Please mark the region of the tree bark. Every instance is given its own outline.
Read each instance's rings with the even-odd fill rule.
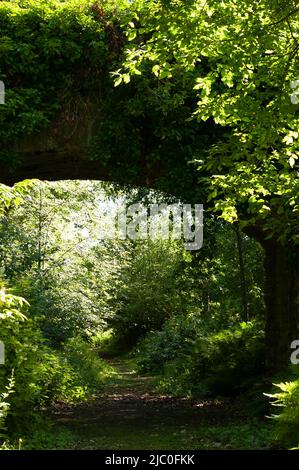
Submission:
[[[294,252],[297,247],[286,246],[274,240],[268,240],[263,243],[265,250],[265,292],[266,314],[266,325],[265,329],[266,339],[266,369],[269,374],[279,372],[287,368],[290,363],[290,357],[292,352],[291,345],[292,341],[299,339],[299,331],[298,327],[299,315],[299,301],[298,297],[299,285],[298,259]]]
[[[257,227],[249,227],[244,231],[261,243],[265,251],[265,283],[264,288],[266,309],[265,314],[266,372],[270,375],[284,371],[291,364],[290,357],[292,352],[291,345],[292,341],[299,339],[299,247],[292,244],[284,244],[275,239],[266,239],[267,234]]]

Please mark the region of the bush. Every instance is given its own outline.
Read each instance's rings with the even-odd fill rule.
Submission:
[[[272,417],[276,422],[274,436],[274,440],[287,447],[294,446],[299,446],[299,378],[288,382],[283,382],[275,385],[277,392],[272,394],[268,394],[266,395],[272,398],[272,405],[281,409],[281,413],[277,414],[273,413]],[[299,368],[295,367],[293,369],[298,377]]]
[[[238,393],[250,387],[264,371],[264,333],[259,324],[254,322],[243,323],[216,333],[207,333],[198,321],[182,320],[174,319],[165,323],[162,332],[150,334],[140,346],[139,353],[141,357],[138,361],[139,366],[143,371],[164,373],[161,382],[161,387],[170,393],[179,394],[201,395],[205,396],[218,394],[229,395]]]
[[[199,390],[202,389],[207,394],[231,394],[238,393],[247,389],[263,374],[265,359],[264,333],[259,323],[251,322],[247,323],[243,322],[238,325],[221,331],[208,337],[201,337],[195,346],[191,366],[191,377],[195,377],[195,383],[200,384]]]
[[[34,421],[34,409],[51,403],[58,400],[72,402],[85,399],[101,386],[105,377],[112,373],[112,369],[101,361],[90,345],[80,338],[69,340],[61,351],[50,348],[42,337],[37,322],[29,318],[29,311],[27,302],[23,299],[13,295],[3,287],[0,287],[0,310],[1,340],[5,345],[6,358],[5,365],[0,368],[0,384],[10,383],[7,391],[0,389],[0,433],[8,423],[11,429],[22,431],[25,426],[31,426],[29,417]],[[10,378],[13,370],[13,379]]]
[[[113,358],[114,357],[119,357],[127,354],[129,350],[128,345],[126,340],[123,336],[119,336],[111,329],[106,330],[98,332],[91,338],[92,342],[94,348],[101,357]]]
[[[86,341],[79,337],[80,338],[73,338],[66,343],[64,349],[63,353],[69,364],[78,378],[78,383],[85,388],[87,396],[99,390],[103,385],[104,380],[108,377],[114,374],[114,369],[107,364],[107,363],[100,359],[97,353],[93,348],[94,347],[86,342]]]
[[[5,423],[8,413],[9,413],[10,405],[7,400],[9,396],[13,393],[14,389],[14,380],[13,375],[12,375],[9,381],[8,385],[3,393],[0,393],[0,440],[4,439],[6,437],[5,430],[6,432],[6,427]],[[0,444],[0,448],[1,450],[1,446]],[[1,445],[4,446],[4,444]]]
[[[145,244],[134,244],[130,256],[130,261],[122,269],[115,294],[117,301],[114,315],[107,319],[108,326],[113,329],[117,338],[127,350],[132,349],[140,339],[145,337],[148,332],[160,330],[166,320],[181,313],[186,313],[192,300],[189,285],[184,275],[184,261],[182,255],[182,248],[179,243],[170,243],[164,240],[149,241]]]
[[[200,322],[191,316],[178,316],[166,321],[161,331],[154,331],[148,334],[144,339],[140,341],[135,351],[137,358],[137,365],[141,372],[150,373],[163,373],[166,364],[177,359],[182,354],[187,354],[191,349],[199,329],[200,329]]]

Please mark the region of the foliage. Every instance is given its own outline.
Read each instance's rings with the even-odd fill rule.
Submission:
[[[146,337],[140,341],[135,350],[136,357],[138,366],[142,372],[151,373],[162,373],[167,363],[174,361],[182,354],[187,353],[191,350],[197,335],[202,326],[201,321],[195,316],[190,315],[185,317],[180,315],[166,321],[160,331],[155,331],[148,333]]]
[[[65,360],[63,361],[45,345],[39,331],[37,324],[22,313],[28,305],[24,300],[9,293],[2,287],[0,292],[1,300],[0,312],[1,328],[1,339],[5,345],[5,365],[1,367],[0,374],[1,384],[5,383],[13,372],[13,383],[11,380],[9,390],[13,390],[14,394],[5,394],[9,401],[5,408],[5,415],[10,410],[10,415],[16,423],[26,414],[31,413],[35,405],[63,397],[67,393],[73,396],[78,394],[72,370]]]
[[[5,421],[8,415],[10,407],[10,405],[7,400],[14,390],[14,382],[13,373],[9,380],[8,384],[5,391],[0,394],[0,438],[1,440],[6,437],[4,433],[6,429],[5,425]]]
[[[184,273],[184,260],[181,253],[182,246],[162,241],[153,242],[149,241],[144,244],[133,244],[131,251],[129,261],[121,270],[117,295],[119,303],[112,318],[108,320],[109,326],[113,327],[116,335],[123,339],[131,348],[137,340],[151,330],[158,330],[166,319],[188,309],[189,299],[189,290]]]
[[[16,380],[14,394],[9,398],[10,412],[7,422],[10,434],[25,436],[26,445],[53,445],[43,436],[40,443],[34,433],[40,421],[34,410],[42,406],[47,407],[58,401],[69,403],[91,399],[99,393],[107,377],[113,376],[113,370],[97,356],[112,356],[128,350],[139,340],[135,354],[140,370],[161,375],[161,387],[173,394],[200,394],[235,393],[254,381],[261,370],[255,367],[262,336],[251,324],[236,326],[244,318],[241,299],[243,288],[247,291],[248,313],[252,319],[260,319],[262,308],[262,254],[256,243],[242,234],[241,239],[245,268],[246,286],[240,284],[240,270],[235,229],[223,222],[207,220],[204,247],[199,253],[188,253],[181,242],[156,239],[147,242],[101,239],[103,224],[112,229],[111,217],[119,204],[123,203],[124,194],[107,196],[98,182],[70,182],[48,183],[36,182],[22,197],[18,205],[10,205],[1,218],[0,233],[1,267],[7,283],[14,287],[14,294],[23,294],[30,302],[30,307],[24,302],[26,319],[6,337],[8,360],[7,367],[1,370],[7,380],[13,366]],[[243,361],[249,361],[247,380],[243,380]],[[109,210],[109,218],[101,217]],[[240,348],[243,354],[238,358],[237,353]],[[30,416],[24,425],[24,416]]]
[[[1,339],[6,345],[6,365],[0,369],[0,432],[18,430],[38,407],[51,405],[58,400],[70,403],[93,397],[113,370],[98,358],[98,352],[113,353],[136,345],[135,354],[140,370],[161,375],[161,388],[173,394],[208,396],[239,393],[255,382],[263,372],[264,362],[262,251],[240,228],[249,233],[252,226],[259,233],[258,240],[274,239],[288,246],[294,267],[298,251],[292,250],[298,242],[298,105],[291,102],[292,82],[298,78],[298,14],[297,1],[282,2],[262,0],[254,4],[248,0],[191,0],[183,3],[177,0],[93,1],[24,0],[0,2],[0,78],[6,85],[6,104],[0,108],[0,162],[13,170],[19,163],[13,150],[16,143],[27,148],[31,136],[46,128],[57,138],[61,131],[72,136],[92,118],[96,131],[91,142],[91,158],[100,159],[116,181],[139,182],[140,169],[157,180],[156,186],[189,202],[205,199],[208,207],[229,223],[216,222],[211,214],[206,224],[206,243],[201,253],[187,253],[180,243],[161,242],[135,243],[103,241],[96,233],[100,227],[99,214],[112,208],[97,183],[21,183],[12,188],[0,185],[0,313]],[[279,391],[271,396],[283,410],[277,417],[277,439],[288,445],[298,445],[298,384],[296,380],[278,385]],[[243,433],[244,447],[250,446],[249,427],[236,427],[236,433]],[[230,433],[220,428],[216,432],[223,442],[231,438]],[[63,446],[68,438],[62,433]]]
[[[193,110],[193,117],[201,121],[211,120],[227,131],[208,148],[204,156],[201,151],[194,161],[201,172],[200,182],[209,186],[210,198],[215,208],[229,222],[241,220],[243,226],[257,223],[265,229],[268,235],[293,243],[297,241],[298,215],[298,107],[291,103],[291,82],[297,79],[298,44],[294,33],[298,26],[298,9],[295,1],[279,3],[264,0],[255,5],[248,0],[220,2],[216,0],[183,2],[158,0],[135,1],[125,26],[129,45],[126,50],[123,67],[116,77],[115,85],[120,85],[128,75],[146,76],[151,69],[166,97],[163,104],[172,98],[169,92],[169,84],[178,79],[181,73],[193,76],[193,87],[197,94],[197,102]]]
[[[197,149],[215,141],[216,130],[214,126],[203,126],[188,120],[196,103],[196,94],[193,89],[193,77],[182,73],[177,82],[170,84],[166,94],[156,79],[151,76],[150,69],[146,77],[139,77],[131,81],[127,73],[128,88],[125,90],[114,88],[111,72],[121,66],[122,55],[127,43],[121,24],[125,23],[132,5],[126,1],[51,1],[0,2],[0,24],[3,35],[0,63],[0,77],[6,84],[6,103],[0,108],[1,138],[3,144],[0,157],[4,165],[14,169],[20,162],[12,144],[16,141],[31,146],[31,139],[27,138],[46,128],[55,138],[65,135],[73,136],[76,143],[81,144],[81,134],[76,137],[78,128],[83,127],[91,120],[95,123],[91,138],[90,158],[101,160],[112,180],[128,184],[139,180],[140,163],[143,167],[145,160],[150,172],[159,172],[158,185],[166,191],[174,190],[180,197],[184,191],[188,201],[197,199],[195,193],[204,193],[195,184],[194,172],[188,164]],[[182,171],[186,176],[181,179]]]
[[[278,412],[271,415],[275,423],[274,436],[275,441],[288,447],[293,446],[299,446],[299,389],[298,368],[294,366],[295,377],[291,381],[275,384],[275,393],[265,395],[271,398],[271,402],[274,407],[278,407]]]
[[[96,111],[90,100],[97,89],[96,107],[100,108],[105,116],[98,124],[98,134],[94,140],[93,158],[99,158],[109,166],[116,179],[121,180],[121,168],[127,180],[136,181],[139,162],[144,158],[149,169],[159,166],[161,185],[189,198],[209,195],[211,206],[230,222],[240,219],[243,225],[259,224],[270,234],[284,241],[296,242],[298,201],[297,154],[297,106],[292,104],[290,82],[296,79],[297,46],[293,34],[298,22],[298,10],[284,2],[282,6],[263,0],[255,10],[249,0],[224,2],[193,0],[189,2],[154,0],[128,2],[61,2],[52,1],[0,2],[0,19],[3,35],[0,73],[7,85],[7,103],[1,110],[1,140],[6,143],[3,152],[7,154],[7,147],[17,138],[31,134],[42,128],[57,127],[57,118],[72,128],[76,127],[80,116]],[[187,164],[190,160],[200,169],[199,184],[196,177]],[[113,91],[109,73],[114,68],[115,85],[127,84]],[[13,155],[4,157],[13,165]]]
[[[120,6],[116,9],[113,1],[104,3],[104,10],[95,3],[73,1],[61,2],[56,0],[42,1],[27,0],[26,2],[4,1],[0,3],[0,25],[2,34],[1,45],[0,76],[6,86],[6,106],[1,106],[0,115],[1,129],[0,138],[3,143],[1,156],[5,163],[15,164],[13,154],[8,150],[12,142],[22,137],[27,136],[46,127],[51,123],[57,130],[57,125],[53,122],[59,115],[66,126],[76,126],[76,122],[91,109],[89,90],[93,87],[98,93],[107,76],[108,58],[112,60],[117,51],[112,47],[116,34],[111,16],[113,10],[115,20],[119,14]]]
[[[243,391],[252,385],[264,372],[264,334],[259,324],[254,322],[242,323],[234,327],[214,333],[206,330],[204,326],[193,321],[193,326],[188,317],[183,320],[165,323],[162,332],[148,336],[140,348],[141,358],[139,362],[140,367],[148,372],[155,371],[164,372],[160,383],[163,389],[172,393],[181,394],[192,394],[204,396],[208,395],[229,395]]]
[[[59,426],[44,417],[39,416],[39,418],[32,427],[21,439],[21,445],[18,446],[23,450],[56,450],[71,449],[74,444],[74,437],[71,431],[67,429],[63,426]],[[17,444],[12,443],[11,446],[14,446],[18,448]]]
[[[242,234],[242,249],[246,272],[244,273],[245,285],[240,282],[240,269],[234,229],[227,224],[214,221],[207,221],[205,231],[205,246],[197,253],[187,253],[181,243],[171,243],[159,240],[123,246],[125,254],[120,261],[120,268],[113,280],[111,312],[107,317],[108,325],[112,327],[119,341],[128,346],[133,345],[141,337],[150,331],[158,331],[168,318],[178,317],[193,312],[212,329],[226,328],[240,321],[262,317],[263,305],[262,289],[263,267],[263,254],[257,243]],[[242,295],[245,291],[247,312],[243,313]]]
[[[2,285],[0,291],[0,311],[1,333],[1,340],[5,346],[5,365],[1,367],[0,374],[1,384],[5,384],[13,370],[14,378],[10,388],[14,392],[7,405],[5,405],[5,415],[10,409],[11,402],[17,407],[23,407],[23,411],[32,397],[28,393],[32,380],[32,374],[34,367],[38,362],[38,357],[36,357],[40,338],[37,331],[33,326],[33,322],[27,318],[23,312],[28,308],[28,304],[24,299],[15,296],[8,292]],[[10,396],[6,393],[6,399]]]
[[[18,208],[11,208],[0,221],[0,240],[1,266],[5,277],[14,286],[15,292],[19,292],[30,301],[32,314],[38,321],[44,335],[56,346],[76,334],[87,334],[89,330],[99,327],[102,324],[98,314],[101,295],[94,286],[97,281],[96,274],[102,265],[97,266],[97,258],[93,255],[94,239],[99,237],[96,220],[100,216],[96,200],[101,193],[97,183],[82,183],[75,198],[73,192],[79,185],[75,182],[51,184],[38,182]],[[101,285],[103,285],[103,275],[109,278],[108,273],[104,274],[102,269]],[[93,264],[95,273],[94,279],[91,274]],[[88,261],[83,254],[90,254]]]
[[[78,379],[85,391],[85,397],[90,397],[94,394],[98,393],[106,379],[115,374],[113,367],[110,367],[106,362],[99,358],[97,351],[89,344],[80,337],[76,337],[69,340],[64,346],[63,353],[65,359],[76,373],[78,377]],[[65,397],[69,400],[69,395]],[[71,390],[69,386],[67,390]]]
[[[264,254],[259,244],[245,235],[237,232],[236,227],[218,220],[205,220],[204,243],[202,249],[190,255],[186,268],[186,277],[197,293],[194,304],[196,309],[200,310],[206,326],[213,330],[218,330],[222,328],[227,328],[239,322],[258,318],[262,320],[264,308],[263,289],[264,266],[263,268]],[[243,262],[241,267],[238,245],[238,235],[240,239],[240,249]]]
[[[91,339],[92,343],[95,349],[100,356],[104,358],[107,357],[109,358],[120,357],[124,355],[127,355],[128,351],[128,344],[119,336],[115,335],[114,329],[109,329],[96,333]]]
[[[21,203],[24,197],[29,194],[32,189],[35,185],[35,180],[25,180],[15,184],[12,188],[2,184],[0,184],[0,218],[12,207],[18,207]]]

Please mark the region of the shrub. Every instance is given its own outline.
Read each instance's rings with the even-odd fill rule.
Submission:
[[[91,338],[92,342],[94,348],[101,357],[105,357],[110,358],[115,357],[119,357],[128,353],[128,346],[126,340],[122,337],[116,335],[112,328],[107,330],[98,332]]]
[[[14,382],[13,373],[6,388],[6,391],[0,393],[0,441],[6,437],[5,430],[6,432],[6,427],[5,422],[10,408],[10,404],[7,402],[7,398],[13,393],[14,389]],[[2,443],[0,447],[1,450],[1,446],[5,446]]]
[[[7,424],[15,430],[23,430],[25,426],[31,426],[29,417],[33,418],[35,408],[60,400],[71,402],[86,399],[96,389],[101,385],[106,375],[112,374],[112,369],[101,361],[90,345],[80,338],[69,340],[62,351],[55,350],[47,345],[41,334],[36,321],[29,318],[29,311],[27,302],[22,298],[14,296],[2,286],[0,290],[0,310],[1,340],[5,345],[6,358],[5,365],[0,368],[0,384],[6,384],[13,372],[13,380],[10,378],[9,387],[6,392],[0,389],[0,432]]]
[[[200,322],[191,316],[177,316],[166,321],[161,331],[154,331],[149,333],[144,339],[139,342],[135,351],[137,355],[137,364],[141,372],[150,373],[162,373],[166,364],[177,359],[182,354],[187,354],[191,350],[198,331],[200,327]]]
[[[0,368],[0,379],[3,384],[8,380],[12,372],[14,373],[14,393],[9,397],[10,411],[10,415],[16,420],[20,415],[30,413],[34,406],[42,403],[47,400],[57,376],[59,375],[62,383],[66,372],[63,366],[59,364],[59,360],[51,353],[49,348],[45,345],[36,322],[29,318],[28,304],[24,299],[15,296],[3,287],[0,289],[0,307],[1,339],[5,345],[5,365]]]
[[[85,387],[86,395],[89,395],[96,391],[103,386],[103,383],[106,378],[114,374],[114,369],[101,359],[99,357],[97,353],[93,348],[93,346],[81,338],[79,337],[70,339],[65,345],[63,353],[69,364],[78,378],[78,382],[83,387]]]
[[[227,394],[238,393],[250,387],[264,372],[264,357],[265,351],[263,330],[258,322],[243,322],[238,325],[221,331],[208,337],[201,337],[195,345],[194,352],[192,359],[191,375],[200,386],[208,394]]]
[[[184,262],[182,256],[182,248],[177,242],[170,243],[164,240],[158,240],[134,245],[130,255],[130,262],[123,267],[115,295],[117,301],[114,315],[107,319],[108,326],[113,329],[118,340],[129,350],[136,346],[138,340],[145,337],[148,332],[160,330],[167,319],[187,312],[192,299],[190,295],[188,283],[184,277]]]
[[[272,398],[272,405],[280,408],[281,412],[278,414],[273,413],[271,417],[275,420],[276,424],[274,434],[274,440],[287,447],[294,446],[299,446],[299,377],[294,380],[275,384],[276,390],[279,389],[276,393],[266,395]],[[299,369],[295,367],[293,369],[298,377]]]
[[[217,394],[228,395],[238,393],[250,387],[264,371],[264,334],[260,324],[253,322],[243,323],[216,333],[207,333],[199,321],[193,321],[173,319],[172,321],[166,322],[162,331],[148,336],[140,346],[139,353],[141,357],[138,362],[140,368],[148,372],[159,372],[164,374],[161,380],[161,387],[170,393],[179,394],[213,395]]]
[[[0,368],[0,384],[6,384],[14,370],[14,393],[9,399],[10,405],[15,404],[21,405],[26,409],[28,400],[30,396],[28,388],[31,382],[31,374],[27,373],[34,370],[34,365],[37,361],[34,357],[34,352],[38,349],[40,337],[32,321],[27,318],[24,312],[27,314],[28,306],[27,302],[22,298],[14,296],[1,285],[0,288],[0,310],[1,340],[5,346],[5,365]],[[2,414],[7,417],[10,406],[7,404]]]

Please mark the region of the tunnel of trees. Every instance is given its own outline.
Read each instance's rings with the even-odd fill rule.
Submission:
[[[183,2],[173,0],[117,1],[27,1],[0,2],[0,79],[5,83],[5,104],[0,106],[0,177],[4,218],[8,217],[16,198],[26,198],[29,183],[15,184],[25,180],[35,179],[51,181],[77,180],[66,188],[66,200],[74,190],[74,201],[78,180],[102,181],[117,195],[127,190],[133,200],[137,195],[162,194],[170,200],[204,204],[206,231],[215,223],[220,231],[227,231],[234,240],[240,273],[242,321],[250,320],[244,268],[245,245],[256,242],[253,252],[265,260],[260,287],[264,292],[265,343],[265,372],[268,377],[285,372],[290,363],[291,343],[298,339],[299,307],[298,198],[298,102],[295,89],[291,84],[298,78],[298,6],[296,1],[263,0],[254,5],[248,0],[221,2],[212,0]],[[201,254],[192,254],[191,264],[196,263]],[[82,198],[86,197],[83,182]]]

